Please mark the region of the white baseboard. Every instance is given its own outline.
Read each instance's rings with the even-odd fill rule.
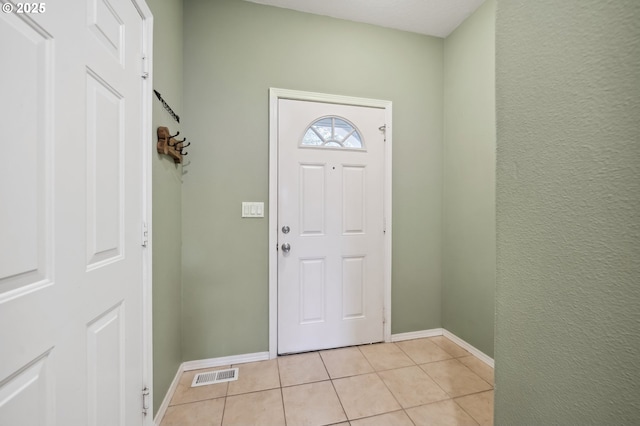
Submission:
[[[154,419],[155,426],[160,424],[165,414],[171,400],[179,383],[180,378],[183,371],[184,363],[179,366],[175,376],[169,388],[166,393],[162,403],[159,408]]]
[[[269,352],[254,353],[239,355],[184,362],[180,365],[172,383],[166,394],[160,407],[154,419],[155,425],[160,425],[177,387],[182,373],[186,371],[209,368],[252,362],[269,360]]]
[[[183,363],[183,371],[188,371],[192,370],[209,368],[245,363],[269,360],[269,351],[263,352],[215,358],[194,361],[190,361]]]
[[[434,329],[418,331],[395,334],[391,334],[391,342],[397,342],[407,340],[411,340],[415,339],[432,337],[439,336],[443,335],[443,328],[438,328]]]
[[[462,347],[482,361],[494,369],[494,359],[485,354],[473,346],[457,336],[443,328],[436,328],[438,329],[433,329],[411,332],[395,334],[391,335],[391,341],[396,342],[421,338],[425,338],[438,336],[442,336],[446,337],[455,343]]]
[[[485,354],[481,351],[468,343],[447,330],[443,329],[443,336],[446,337],[465,349],[469,352],[488,365],[494,369],[494,359]]]

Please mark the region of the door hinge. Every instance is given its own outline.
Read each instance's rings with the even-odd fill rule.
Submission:
[[[142,225],[142,247],[147,247],[148,245],[148,227],[146,222],[143,222]]]
[[[383,219],[383,234],[386,234],[387,225],[386,218],[385,216]]]
[[[383,133],[384,137],[384,142],[386,142],[386,126],[387,128],[386,124],[381,126],[380,125],[379,130]]]
[[[150,392],[149,388],[145,386],[142,391],[142,406],[143,404],[142,411],[144,416],[148,415],[149,407],[149,400]]]
[[[149,62],[146,56],[144,55],[143,54],[141,63],[142,67],[142,76],[141,74],[142,79],[147,79],[149,76]]]

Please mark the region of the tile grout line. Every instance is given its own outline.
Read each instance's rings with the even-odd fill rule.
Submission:
[[[475,375],[483,381],[488,385],[491,386],[491,390],[493,390],[494,386],[478,374],[465,364],[457,359],[456,360],[473,374]],[[478,393],[480,392],[475,392]]]
[[[223,396],[208,398],[200,399],[174,404],[166,408],[173,407],[178,407],[192,404],[199,403],[206,401],[221,399],[226,399],[226,393],[225,396]]]
[[[450,400],[454,402],[452,396],[447,392],[425,371],[420,366],[410,355],[403,350],[401,346],[396,344],[396,347],[410,359],[414,364],[413,366],[417,367],[426,374],[429,379],[440,389],[445,393],[449,398],[438,401],[433,401],[429,403],[406,408],[402,406],[399,401],[396,400],[405,414],[414,425],[416,424],[411,417],[407,412],[407,408],[408,409],[424,406],[440,402]],[[395,399],[395,396],[392,391],[388,387],[382,378],[380,378]],[[445,351],[448,355],[453,356],[453,355]],[[388,370],[382,370],[385,371],[390,371],[394,369],[390,369]],[[399,367],[402,368],[408,368],[406,367]],[[393,342],[394,344],[397,342]],[[441,348],[443,351],[445,350]]]
[[[396,410],[388,411],[384,413],[376,414],[358,418],[359,419],[352,419],[355,421],[363,420],[365,419],[369,419],[380,416],[388,414],[400,412],[404,412],[412,423],[415,425],[413,421],[406,412],[406,409],[405,409],[401,407],[400,409]],[[408,407],[411,408],[415,408],[413,407]]]
[[[375,373],[379,379],[394,399],[398,405],[402,410],[405,410],[403,406],[384,380],[380,375],[378,371],[375,371]],[[384,370],[387,371],[391,371],[389,370]],[[404,368],[406,367],[402,367],[400,368]]]
[[[226,405],[228,396],[229,388],[229,382],[227,382],[225,392],[223,406],[222,414],[220,422],[220,426],[224,424],[224,419],[226,412]]]
[[[450,352],[445,348],[437,343],[437,340],[433,340],[432,343],[439,347],[441,349],[452,357],[452,359],[456,359],[471,355],[477,358],[478,359],[477,357],[470,352],[463,348],[455,342],[443,335],[441,336],[433,336],[436,337],[441,337],[445,339],[451,343],[459,347],[467,353],[466,355],[455,356],[455,355]],[[431,339],[433,338],[429,338],[427,339]]]
[[[479,425],[480,425],[480,422],[472,415],[459,404],[452,398],[453,403],[454,403],[464,412]]]
[[[454,398],[451,399],[468,415],[475,421],[480,425],[481,425],[481,422],[477,419],[454,399]],[[458,397],[459,398],[461,398],[472,395],[476,395],[485,392],[489,392],[489,390],[486,391],[478,392],[471,394]],[[494,389],[490,390],[493,391],[493,390]]]
[[[287,425],[287,420],[286,411],[287,411],[285,406],[284,399],[283,389],[281,386],[279,389],[280,391],[283,414],[285,426]]]
[[[397,403],[401,410],[396,410],[383,413],[377,415],[382,415],[399,411],[402,411],[413,424],[416,425],[411,418],[406,411],[406,410],[392,391],[388,386],[384,380],[380,375],[379,372],[374,369],[374,372],[382,382],[385,387],[389,392]],[[415,366],[419,367],[415,361],[404,351],[403,351],[401,347],[395,344],[393,341],[389,343],[393,344],[413,362]],[[362,355],[372,368],[373,370],[373,367],[364,353],[360,351]],[[394,369],[390,369],[388,370],[381,370],[384,371],[390,371]],[[399,368],[405,368],[404,366]],[[368,417],[374,417],[373,415]]]
[[[452,358],[446,360],[434,361],[418,365],[445,393],[450,396],[450,399],[461,397],[467,395],[463,395],[456,397],[452,396],[437,383],[434,378],[430,376],[428,372],[423,369],[419,366],[432,363],[446,361],[455,360],[470,371],[473,374],[486,383],[490,386],[492,391],[495,387],[465,364],[458,359],[463,358],[469,356],[480,359],[472,353],[461,347],[464,350],[469,354],[467,355],[456,356],[437,343],[437,340],[430,340],[433,338],[426,338],[438,347],[446,353],[452,357]],[[438,337],[442,337],[446,339],[453,344],[460,347],[457,343],[445,336],[435,336]],[[473,394],[488,391],[488,390],[471,393]],[[411,357],[407,353],[407,356]],[[403,349],[400,347],[401,351]]]
[[[342,401],[339,394],[338,393],[334,383],[333,384],[333,380],[330,380],[332,387],[337,397],[346,420],[344,420],[350,424],[351,422],[351,418],[350,420],[347,414]]]
[[[325,372],[326,373],[329,380],[331,380],[331,377],[329,373],[328,369],[320,352],[321,351],[317,351],[318,356],[320,359],[324,368]]]
[[[221,418],[220,425],[223,425],[224,423],[224,417],[226,413],[226,409],[227,395],[225,394],[223,406],[223,410]]]
[[[434,377],[433,377],[419,365],[418,366],[432,381],[437,386],[448,396],[449,396],[449,399],[453,400],[453,396],[448,393],[435,379]],[[423,364],[421,365],[425,365],[427,364]],[[427,405],[429,404],[424,404]]]
[[[285,406],[283,390],[282,381],[280,373],[279,356],[277,356],[275,365],[276,364],[278,375],[278,380],[281,399],[282,408],[283,412],[283,418],[285,426],[287,425],[286,407]]]
[[[440,385],[430,374],[421,367],[421,365],[425,365],[430,363],[419,364],[407,353],[402,348],[400,345],[396,345],[399,349],[409,357],[416,365],[421,370],[432,380],[434,384],[444,392],[449,397],[448,399],[452,401],[457,405],[475,421],[481,423],[454,400],[456,398],[460,398],[465,396],[472,395],[480,393],[489,391],[490,390],[481,391],[455,397],[448,392],[444,389]],[[459,363],[468,369],[474,374],[491,386],[491,391],[493,391],[494,386],[489,383],[480,376],[470,369],[470,368],[457,359],[467,356],[467,355],[456,357],[444,348],[438,345],[436,341],[431,342],[453,358],[448,359],[451,360],[458,360]],[[427,404],[421,404],[423,405],[427,405],[442,401],[434,401]],[[469,355],[477,359],[473,354],[469,353]],[[404,407],[403,409],[408,416]],[[439,361],[431,361],[434,362],[441,362]],[[457,345],[454,341],[452,343]],[[449,361],[447,360],[440,360],[443,361]],[[414,408],[413,406],[408,408]]]
[[[319,351],[318,350],[318,354],[324,367],[332,387],[337,397],[344,415],[346,419],[346,422],[350,424],[351,422],[347,414],[340,396],[335,387],[334,380],[331,376],[330,374],[323,358]]]

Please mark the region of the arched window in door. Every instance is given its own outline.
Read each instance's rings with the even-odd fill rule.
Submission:
[[[307,147],[342,148],[357,149],[363,149],[364,145],[362,137],[354,125],[345,119],[337,116],[326,116],[315,121],[307,128],[300,146]]]

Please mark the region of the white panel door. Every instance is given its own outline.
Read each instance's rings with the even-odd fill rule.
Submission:
[[[3,165],[0,169],[0,296],[0,425],[134,425],[143,423],[141,393],[143,385],[142,334],[142,259],[141,232],[143,195],[142,156],[142,17],[130,0],[46,1],[36,14],[34,7],[4,2],[0,22],[0,55],[5,63],[0,68],[0,107]],[[17,13],[18,6],[31,13]]]
[[[278,353],[290,353],[383,341],[384,169],[384,135],[380,128],[384,123],[385,109],[294,100],[279,99],[278,107]]]

